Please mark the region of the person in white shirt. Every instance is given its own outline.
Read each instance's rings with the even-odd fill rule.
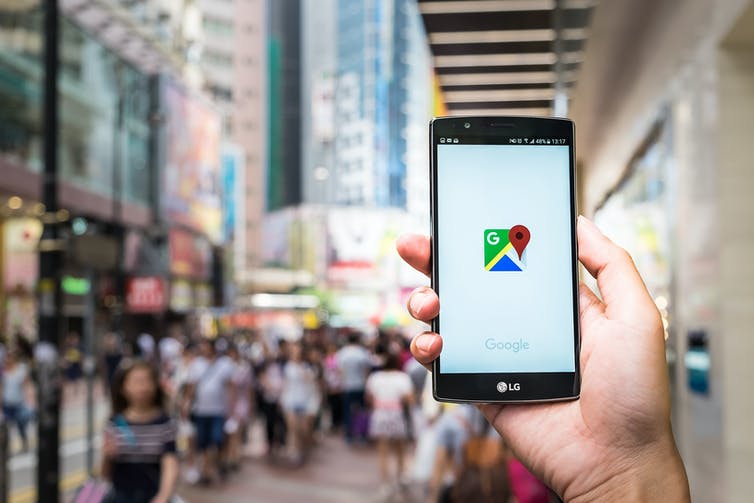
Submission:
[[[369,351],[360,344],[360,334],[353,332],[348,337],[348,343],[336,353],[336,361],[342,377],[343,403],[343,418],[345,430],[346,440],[350,442],[354,439],[354,420],[356,413],[364,407],[364,393],[367,375],[372,365],[372,361]]]
[[[188,380],[191,389],[187,395],[193,400],[191,408],[196,432],[196,448],[200,455],[202,468],[202,483],[209,484],[218,477],[218,455],[225,439],[225,423],[234,404],[235,396],[232,379],[235,371],[235,366],[230,358],[216,355],[215,347],[211,341],[203,340],[199,345],[200,356],[193,361],[189,370]]]
[[[410,377],[400,369],[400,356],[393,353],[387,353],[384,368],[371,374],[366,383],[366,399],[372,410],[369,427],[369,436],[377,441],[380,469],[383,485],[383,491],[389,491],[392,485],[400,482],[404,468],[404,451],[409,432],[406,415],[403,410],[413,402],[413,387]],[[397,467],[394,478],[390,476],[389,459],[391,453],[394,457]]]
[[[304,460],[310,443],[315,418],[321,403],[320,391],[315,370],[310,363],[303,358],[303,352],[300,342],[290,344],[290,358],[283,368],[283,388],[280,400],[285,417],[288,434],[291,459],[294,464],[301,464]]]

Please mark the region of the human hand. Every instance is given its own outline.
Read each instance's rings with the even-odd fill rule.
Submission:
[[[673,437],[670,422],[670,394],[665,355],[664,333],[661,318],[628,253],[610,241],[587,218],[579,217],[577,227],[579,260],[597,281],[602,301],[583,283],[579,289],[581,340],[581,392],[579,400],[558,403],[514,405],[484,404],[479,407],[508,444],[516,457],[566,501],[654,501],[689,501],[688,480]],[[428,237],[409,235],[398,239],[397,250],[406,262],[423,273],[430,275],[431,249]],[[413,291],[408,303],[409,312],[416,319],[428,322],[438,315],[440,308],[438,296],[426,286]],[[425,332],[415,337],[411,345],[413,356],[427,366],[441,354],[442,342],[441,335]]]

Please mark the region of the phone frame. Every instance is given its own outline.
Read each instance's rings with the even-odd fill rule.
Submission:
[[[560,401],[578,399],[580,391],[580,344],[578,290],[579,286],[576,223],[577,217],[573,122],[567,119],[505,116],[455,116],[434,118],[430,122],[430,195],[431,236],[431,286],[441,299],[440,281],[437,261],[439,245],[437,185],[438,181],[437,164],[437,149],[440,137],[490,137],[489,144],[501,144],[507,137],[551,137],[568,139],[570,192],[572,273],[574,359],[574,372],[486,373],[441,373],[441,357],[433,362],[433,395],[436,400],[445,402],[506,403],[528,403]],[[500,382],[509,384],[520,383],[520,390],[510,389],[504,392],[497,391]],[[441,314],[431,322],[433,332],[441,334]],[[471,127],[465,128],[467,122]]]

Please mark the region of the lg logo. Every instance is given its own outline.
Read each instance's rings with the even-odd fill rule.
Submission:
[[[521,388],[520,383],[513,383],[509,384],[501,381],[497,385],[497,391],[501,393],[504,393],[509,390],[512,391],[520,391]]]

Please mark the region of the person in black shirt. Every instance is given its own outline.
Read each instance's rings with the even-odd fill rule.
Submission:
[[[104,430],[102,475],[111,481],[112,487],[104,503],[169,503],[173,496],[179,469],[176,451],[176,423],[165,413],[164,394],[160,386],[158,372],[151,364],[140,361],[125,361],[114,377],[112,393],[112,415]]]

